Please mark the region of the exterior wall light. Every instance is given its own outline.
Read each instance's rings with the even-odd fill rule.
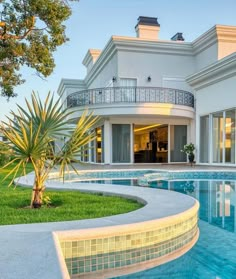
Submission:
[[[147,79],[148,82],[151,82],[151,76],[148,76]]]
[[[113,75],[112,81],[115,82],[117,81],[117,78],[114,76]]]

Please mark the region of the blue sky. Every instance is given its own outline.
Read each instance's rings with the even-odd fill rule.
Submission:
[[[38,91],[40,95],[43,99],[49,90],[56,93],[61,78],[84,78],[86,72],[84,67],[82,61],[86,53],[89,48],[103,49],[108,40],[112,35],[135,36],[134,26],[136,25],[138,16],[148,16],[157,17],[161,26],[159,36],[161,40],[170,39],[177,32],[182,32],[186,41],[192,41],[216,24],[228,25],[232,25],[236,26],[236,0],[152,0],[80,0],[80,2],[72,4],[73,13],[70,19],[66,22],[67,30],[67,34],[70,39],[64,46],[59,47],[55,55],[56,68],[51,76],[45,81],[36,76],[34,70],[25,68],[22,71],[23,77],[27,80],[24,84],[15,89],[18,94],[17,98],[12,99],[8,102],[2,97],[0,97],[0,120],[5,119],[4,115],[8,115],[10,110],[15,110],[17,103],[23,106],[25,97],[28,98],[33,90]]]

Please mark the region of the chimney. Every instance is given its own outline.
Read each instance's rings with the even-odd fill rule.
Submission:
[[[101,50],[93,49],[89,49],[84,59],[83,60],[83,65],[86,66],[87,70],[87,74],[88,73],[98,58],[101,53]]]
[[[173,41],[184,41],[185,40],[182,35],[182,33],[178,33],[180,32],[176,33],[171,39]]]
[[[146,39],[157,40],[158,38],[158,34],[160,29],[160,25],[155,17],[147,17],[141,16],[138,18],[138,22],[136,26],[135,25],[136,35],[137,37],[142,39]]]

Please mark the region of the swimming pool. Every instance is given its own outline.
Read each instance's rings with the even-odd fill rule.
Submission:
[[[181,279],[232,279],[236,278],[236,181],[236,172],[207,172],[203,171],[197,172],[157,172],[153,171],[144,173],[133,178],[130,172],[130,177],[114,177],[114,173],[110,178],[106,176],[99,179],[95,177],[91,180],[83,182],[95,183],[139,186],[140,178],[144,177],[148,182],[149,187],[169,190],[170,191],[175,191],[189,195],[199,200],[200,204],[199,216],[200,238],[196,245],[187,253],[183,256],[175,260],[157,267],[133,274],[112,278],[133,279],[139,279],[143,278],[152,279],[172,278]]]
[[[232,279],[236,278],[236,223],[235,219],[236,215],[236,181],[232,180],[198,180],[169,181],[154,181],[150,183],[150,187],[164,189],[184,193],[192,196],[199,200],[200,204],[199,217],[200,238],[196,245],[187,253],[181,257],[171,262],[145,271],[116,278],[129,279],[148,278],[152,279],[156,278],[160,279],[165,278],[188,279],[211,279],[215,278],[226,279]]]

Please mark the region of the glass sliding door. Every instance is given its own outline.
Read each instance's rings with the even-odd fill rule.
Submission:
[[[131,150],[130,149],[130,124],[113,124],[112,127],[112,162],[115,163],[130,163],[130,158],[131,160],[130,154]]]
[[[171,162],[186,162],[186,154],[180,151],[183,150],[184,145],[187,144],[187,126],[185,125],[171,125],[170,128],[170,158]]]
[[[134,125],[134,163],[168,163],[168,125],[158,124],[147,124],[145,125]]]
[[[168,125],[163,125],[159,127],[158,126],[156,135],[157,141],[157,147],[156,162],[161,163],[168,163]]]
[[[235,111],[234,109],[232,110],[226,111],[225,116],[225,163],[235,163]]]
[[[212,122],[213,120],[212,127],[212,149],[213,163],[222,163],[223,161],[223,148],[224,148],[223,144],[223,139],[224,123],[223,112],[219,112],[212,115]]]
[[[209,115],[205,116],[200,117],[200,162],[203,163],[208,163],[209,161]]]
[[[212,118],[210,115],[200,117],[200,140],[199,144],[200,148],[200,163],[209,163],[209,146],[211,146],[212,155],[211,162],[216,163],[235,164],[235,135],[236,129],[235,131],[236,109],[230,109],[232,110],[223,111],[212,114]],[[211,124],[212,130],[212,139],[210,143],[209,135],[209,125]],[[212,119],[210,123],[209,119]]]

